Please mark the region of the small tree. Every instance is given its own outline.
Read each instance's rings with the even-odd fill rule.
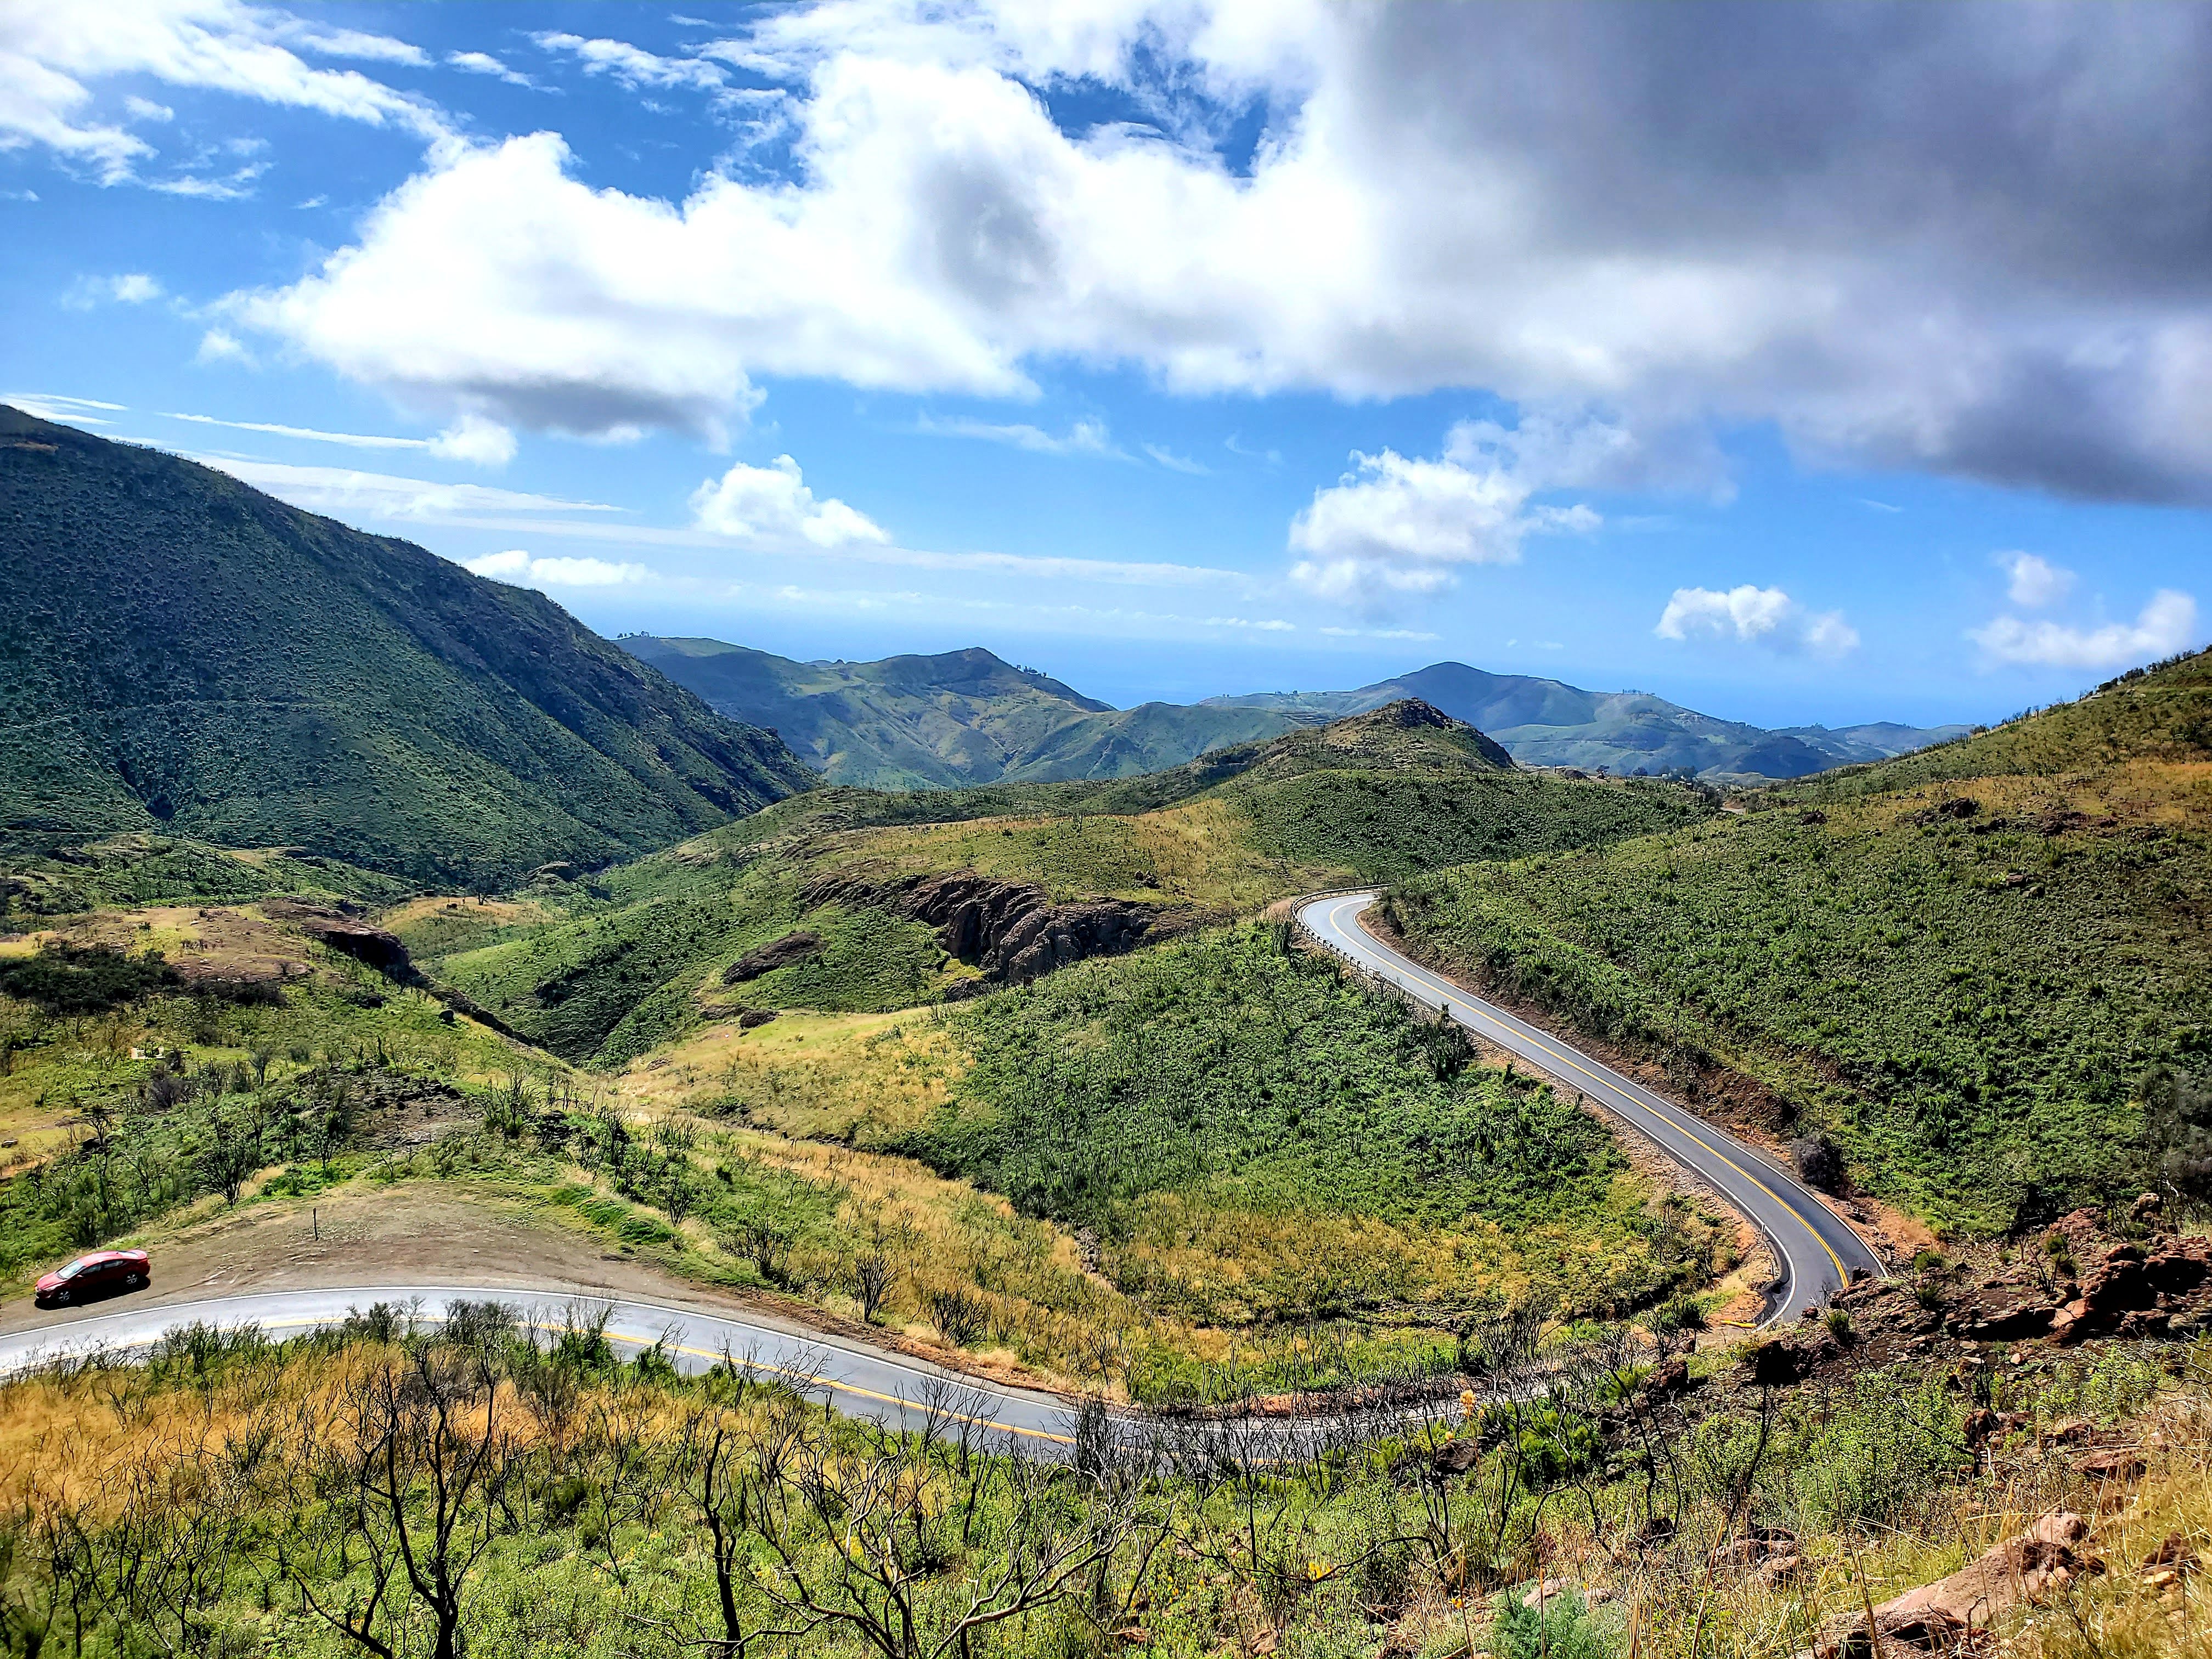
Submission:
[[[854,1291],[865,1322],[874,1323],[880,1313],[895,1278],[895,1268],[890,1257],[879,1243],[872,1243],[854,1259],[852,1275]]]
[[[286,1551],[279,1558],[303,1605],[355,1647],[383,1659],[398,1659],[411,1606],[428,1620],[428,1659],[458,1659],[470,1575],[494,1539],[495,1516],[520,1462],[520,1448],[497,1419],[501,1383],[483,1357],[427,1345],[407,1356],[387,1359],[348,1384],[342,1393],[338,1428],[320,1460],[319,1485],[338,1495],[331,1508],[335,1521],[319,1544],[335,1549],[343,1572],[350,1540],[360,1542],[368,1573],[367,1594],[351,1593],[342,1605],[331,1599],[319,1548],[305,1561]]]
[[[235,1206],[246,1180],[260,1164],[258,1125],[226,1110],[220,1097],[208,1115],[209,1142],[201,1157],[202,1168],[209,1185],[222,1194],[227,1204]]]
[[[798,1631],[840,1627],[887,1659],[937,1659],[970,1653],[973,1637],[991,1626],[1070,1601],[1104,1574],[1123,1547],[1140,1538],[1137,1555],[1146,1559],[1165,1527],[1140,1510],[1141,1482],[1088,1480],[1017,1455],[939,1462],[927,1449],[884,1433],[860,1456],[816,1436],[793,1441],[752,1511],[757,1533],[782,1569],[760,1581],[764,1592]],[[924,1497],[933,1486],[944,1488],[937,1503]],[[964,1559],[964,1573],[946,1570]]]

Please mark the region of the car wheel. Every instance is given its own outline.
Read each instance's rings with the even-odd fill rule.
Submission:
[[[136,1273],[131,1273],[125,1275],[123,1282],[127,1288],[136,1288],[141,1282],[139,1275]]]
[[[58,1304],[66,1304],[72,1299],[72,1293],[67,1290],[58,1292],[54,1299]]]

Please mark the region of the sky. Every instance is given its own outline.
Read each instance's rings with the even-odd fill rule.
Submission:
[[[1322,6],[1300,0],[792,4],[243,4],[235,0],[0,0],[0,399],[102,434],[191,455],[292,501],[548,593],[599,630],[709,635],[809,659],[984,646],[1114,702],[1361,685],[1440,659],[1663,696],[1757,724],[1987,720],[2064,696],[2212,635],[2212,9],[2196,4]]]

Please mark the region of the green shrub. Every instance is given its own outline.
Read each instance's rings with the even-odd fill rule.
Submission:
[[[1589,1608],[1578,1591],[1568,1590],[1545,1601],[1540,1608],[1526,1606],[1510,1592],[1499,1596],[1492,1636],[1492,1649],[1498,1659],[1613,1659],[1620,1650],[1621,1638],[1617,1620]]]

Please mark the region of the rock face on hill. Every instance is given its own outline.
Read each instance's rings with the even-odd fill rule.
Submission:
[[[803,891],[802,902],[808,906],[834,902],[885,908],[938,927],[940,945],[949,954],[983,969],[983,986],[1024,982],[1087,957],[1121,954],[1147,941],[1181,931],[1194,920],[1188,913],[1133,901],[1099,897],[1056,904],[1041,886],[990,879],[970,870],[879,884],[838,875],[819,880]]]
[[[507,881],[555,860],[592,865],[662,847],[811,786],[816,779],[773,734],[731,721],[535,592],[482,579],[416,546],[295,509],[222,473],[159,452],[108,441],[0,408],[0,854],[38,854],[115,831],[161,831],[232,847],[279,848],[447,886]]]
[[[755,950],[732,963],[722,974],[723,983],[732,985],[748,982],[776,969],[819,955],[824,945],[818,933],[796,930]]]
[[[292,922],[311,939],[374,968],[393,975],[411,976],[411,963],[404,945],[394,934],[364,921],[336,906],[297,898],[276,898],[262,902],[262,912],[272,920]]]

